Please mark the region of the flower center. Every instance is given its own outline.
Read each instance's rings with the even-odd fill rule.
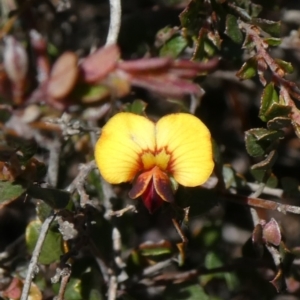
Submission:
[[[160,168],[162,171],[166,171],[168,167],[170,161],[171,155],[167,152],[165,148],[161,149],[161,150],[153,152],[148,150],[144,152],[141,156],[141,160],[143,165],[143,170],[147,170],[151,169],[156,166]]]

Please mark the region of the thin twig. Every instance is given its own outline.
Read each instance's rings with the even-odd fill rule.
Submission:
[[[258,225],[260,223],[260,219],[257,211],[253,206],[252,208],[251,206],[250,211],[252,218],[254,226],[254,227]],[[256,191],[253,192],[250,196],[250,198],[255,198],[259,197],[262,193],[265,187],[265,183],[260,183],[259,186]]]
[[[91,253],[95,256],[96,261],[99,267],[103,277],[105,283],[108,284],[109,282],[109,277],[112,272],[105,260],[102,253],[99,250],[95,244],[92,240],[93,239],[89,239],[89,244]]]
[[[34,251],[33,250],[31,261],[30,261],[23,288],[22,293],[20,300],[27,300],[32,280],[36,271],[37,263],[46,235],[51,224],[55,218],[57,214],[53,214],[46,219],[42,225],[41,229]]]
[[[64,269],[61,275],[61,282],[59,292],[55,300],[64,300],[64,296],[67,286],[67,284],[71,275],[71,271],[70,268],[64,268]]]
[[[224,199],[238,204],[250,206],[258,208],[261,208],[269,210],[274,210],[285,214],[287,212],[295,214],[300,214],[300,207],[286,204],[283,204],[268,200],[264,199],[247,197],[247,196],[238,195],[230,194],[222,194],[222,198]]]
[[[105,215],[104,217],[109,220],[110,219],[111,219],[112,206],[111,199],[117,197],[112,187],[108,182],[104,180],[104,178],[100,175],[101,184],[102,188],[103,196],[103,206],[105,207],[106,211]]]
[[[117,285],[118,287],[117,277],[114,275],[113,274],[110,278],[109,282],[108,295],[108,300],[115,300],[117,296]]]
[[[172,284],[176,284],[192,280],[200,276],[211,274],[221,273],[225,273],[235,271],[239,269],[246,269],[244,268],[255,269],[261,267],[267,267],[271,268],[271,265],[263,260],[257,260],[245,258],[237,258],[230,263],[226,265],[219,267],[209,269],[205,267],[201,267],[197,269],[193,269],[183,272],[176,272],[158,275],[152,279],[153,281],[160,284],[172,282]]]
[[[188,240],[184,234],[177,220],[173,218],[172,221],[175,228],[177,232],[182,240],[183,243],[186,244],[188,243]]]
[[[84,184],[86,178],[92,170],[96,168],[96,164],[94,160],[88,163],[80,165],[79,170],[79,172],[75,179],[72,182],[67,188],[66,191],[73,193],[78,187],[79,186]]]
[[[114,216],[119,217],[123,216],[123,214],[129,211],[137,213],[136,207],[133,205],[129,205],[124,208],[116,211],[112,211],[110,212],[110,216]]]
[[[34,136],[35,139],[38,144],[49,151],[49,158],[48,163],[47,178],[48,182],[51,186],[56,187],[58,178],[59,166],[59,158],[60,154],[61,142],[60,137],[56,136],[54,140],[48,138],[42,134],[38,131],[35,131]]]
[[[196,110],[200,104],[201,102],[201,97],[197,97],[196,95],[192,94],[190,97],[190,108],[189,110],[191,114],[195,114]]]
[[[281,189],[276,188],[264,187],[263,191],[262,193],[267,195],[274,196],[280,198],[282,198],[284,191]],[[248,182],[247,181],[246,186],[250,188],[250,190],[254,192],[258,189],[260,185],[256,183],[252,183]]]
[[[173,258],[170,258],[164,261],[159,262],[154,265],[152,265],[146,268],[142,271],[142,277],[145,277],[151,275],[160,271],[168,266],[170,266],[174,260]]]
[[[118,37],[120,29],[121,23],[121,0],[109,0],[110,6],[110,21],[108,34],[106,42],[106,45],[116,44],[117,42]]]
[[[61,145],[62,145],[61,141],[59,137],[56,137],[49,146],[49,161],[48,165],[47,178],[48,182],[52,187],[56,187],[57,185],[59,169],[59,162]]]

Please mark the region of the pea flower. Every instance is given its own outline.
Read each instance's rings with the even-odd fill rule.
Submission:
[[[141,197],[148,211],[152,214],[164,201],[174,203],[174,186],[179,184],[189,187],[201,185],[208,179],[212,172],[214,165],[212,154],[212,146],[210,133],[206,126],[195,116],[184,113],[171,114],[163,117],[156,123],[142,116],[124,112],[113,116],[102,129],[102,133],[95,147],[95,159],[101,174],[106,181],[112,184],[118,184],[124,182],[134,182],[129,194],[130,198],[134,199]]]

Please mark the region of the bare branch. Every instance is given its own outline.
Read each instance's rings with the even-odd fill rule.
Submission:
[[[57,214],[52,214],[54,215],[49,216],[44,222],[41,228],[41,230],[34,250],[32,254],[32,256],[28,269],[22,292],[22,294],[20,300],[27,300],[32,280],[36,271],[37,263],[46,235],[51,224],[55,218]]]
[[[300,214],[300,207],[286,204],[283,204],[268,200],[264,199],[247,197],[247,196],[228,194],[222,194],[222,198],[224,199],[238,204],[245,205],[253,207],[266,209],[269,210],[274,210],[285,214],[287,212],[295,214]]]
[[[136,207],[133,205],[128,205],[128,206],[122,209],[116,211],[112,211],[110,212],[110,216],[115,216],[119,217],[123,216],[123,214],[129,211],[137,213]]]
[[[61,283],[58,295],[55,299],[56,300],[64,300],[64,296],[67,286],[67,284],[71,275],[71,271],[69,267],[68,268],[64,268],[62,272],[61,273]]]
[[[96,164],[94,160],[80,166],[78,175],[76,177],[66,190],[72,193],[76,190],[77,190],[80,196],[80,200],[81,206],[84,206],[89,200],[89,198],[85,191],[84,186],[86,178],[92,170],[96,168]]]
[[[109,45],[117,43],[117,41],[120,29],[121,23],[121,1],[119,0],[110,0],[110,19],[109,30],[106,42],[106,45]]]

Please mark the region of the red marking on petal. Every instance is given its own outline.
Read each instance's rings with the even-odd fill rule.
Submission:
[[[139,175],[134,182],[132,188],[129,193],[129,197],[133,199],[135,199],[143,194],[147,188],[147,187],[149,183],[152,178],[153,170],[150,170]]]
[[[140,196],[141,196],[144,204],[150,213],[152,213],[158,209],[162,205],[163,201],[173,203],[174,201],[173,193],[168,175],[164,172],[160,170],[157,166],[156,166],[149,171],[143,173],[138,176],[133,184],[133,186],[129,193],[129,198],[135,199]]]
[[[141,196],[144,204],[148,210],[151,214],[154,212],[162,205],[163,201],[163,200],[157,192],[154,185],[153,180],[154,179],[151,179],[146,189],[142,195]]]
[[[153,173],[153,181],[155,189],[157,193],[164,201],[172,203],[174,202],[174,197],[173,192],[171,187],[171,183],[169,178],[167,174],[166,173],[161,171],[158,167],[155,167]]]

